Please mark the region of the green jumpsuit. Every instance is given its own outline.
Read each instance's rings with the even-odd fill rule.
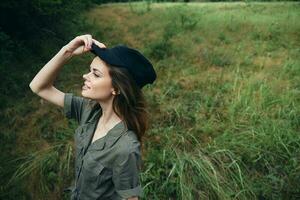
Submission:
[[[140,182],[139,175],[142,163],[140,147],[140,143],[137,138],[136,134],[132,130],[128,130],[124,121],[121,121],[108,131],[106,135],[98,139],[91,143],[97,124],[102,113],[101,106],[96,101],[79,96],[77,96],[72,93],[66,93],[64,99],[64,113],[67,118],[76,120],[79,125],[76,129],[74,134],[75,146],[75,180],[73,185],[65,189],[65,191],[71,191],[71,200],[104,200],[108,199],[115,200],[124,199],[135,196],[143,197],[143,191]]]

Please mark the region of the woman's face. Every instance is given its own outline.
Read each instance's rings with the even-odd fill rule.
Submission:
[[[113,94],[112,93],[114,90],[112,86],[111,80],[106,63],[97,56],[93,59],[93,60],[90,66],[90,70],[89,73],[83,75],[84,81],[84,83],[82,89],[82,96],[85,97],[96,100],[100,100],[104,101],[111,98]]]

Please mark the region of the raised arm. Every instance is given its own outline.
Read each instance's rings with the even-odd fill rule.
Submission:
[[[29,85],[29,86],[34,93],[46,100],[56,105],[63,107],[64,105],[64,97],[65,93],[59,90],[53,86],[53,84],[59,72],[63,65],[75,55],[79,55],[88,51],[91,49],[91,45],[94,40],[91,35],[87,34],[87,35],[78,36],[76,37],[66,45],[62,47],[56,55],[38,72]]]
[[[64,93],[53,86],[53,83],[57,76],[59,71],[62,67],[72,56],[66,49],[65,45],[59,51],[37,74],[34,78],[29,85],[29,86],[34,93],[46,100],[59,106],[63,107],[64,99]]]

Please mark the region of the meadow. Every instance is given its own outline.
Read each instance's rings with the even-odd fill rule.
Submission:
[[[145,199],[209,199],[213,200],[242,199],[300,199],[300,94],[300,4],[295,2],[261,3],[248,2],[226,3],[140,3],[115,3],[99,5],[83,13],[89,26],[82,32],[89,33],[108,47],[122,43],[140,50],[151,60],[157,73],[157,79],[154,84],[146,86],[143,90],[149,106],[151,126],[144,139],[143,156],[143,168],[141,176]],[[28,87],[28,94],[16,106],[5,110],[5,116],[11,119],[11,125],[1,126],[6,134],[5,140],[15,158],[8,157],[7,162],[3,162],[2,171],[6,168],[6,177],[2,180],[9,180],[7,185],[1,184],[1,197],[7,199],[62,199],[69,199],[62,191],[71,183],[73,178],[73,134],[76,124],[64,118],[62,109],[48,103],[31,92]],[[87,72],[93,56],[88,54],[73,59],[64,67],[55,83],[56,87],[65,92],[73,92],[79,95],[83,81],[82,74]]]

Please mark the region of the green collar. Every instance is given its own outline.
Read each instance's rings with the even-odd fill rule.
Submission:
[[[95,108],[99,108],[95,114],[95,116],[90,118],[83,126],[82,133],[82,140],[83,138],[85,153],[86,151],[88,146],[91,146],[88,148],[93,149],[102,150],[104,147],[107,148],[111,147],[128,129],[124,120],[123,120],[118,123],[108,131],[106,135],[96,140],[92,143],[91,142],[99,120],[101,115],[102,111],[100,106],[99,106]]]

